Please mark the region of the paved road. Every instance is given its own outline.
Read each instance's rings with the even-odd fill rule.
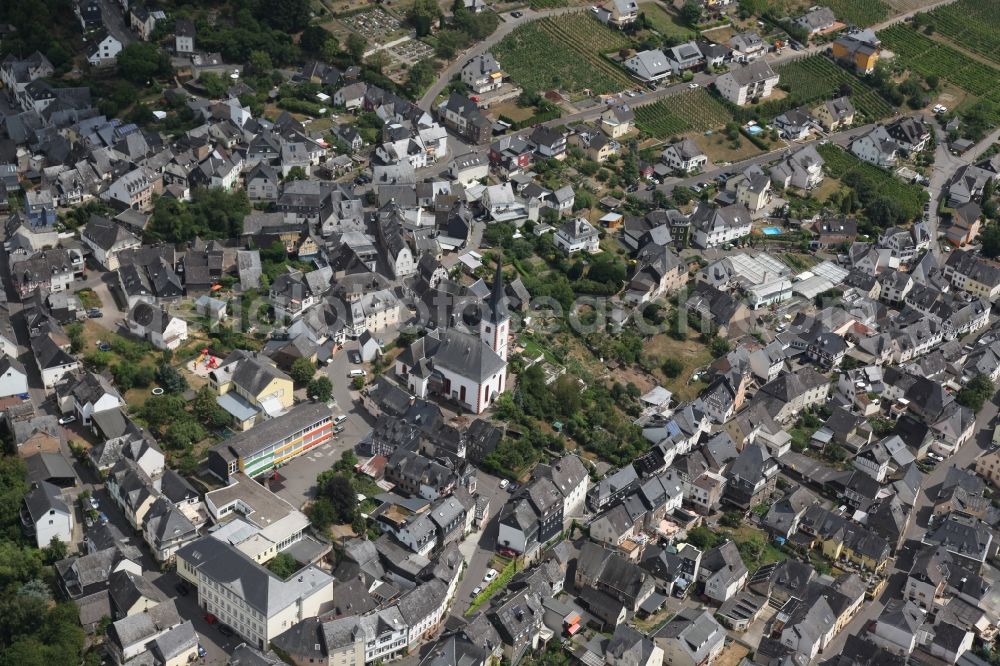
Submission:
[[[897,555],[889,571],[889,582],[879,599],[865,603],[860,613],[837,635],[824,652],[825,657],[839,654],[848,635],[860,633],[869,622],[877,617],[890,599],[901,598],[903,586],[914,555],[919,549],[919,543],[926,530],[934,504],[933,500],[950,467],[955,466],[963,469],[971,467],[978,456],[992,447],[992,425],[998,413],[998,401],[1000,397],[1000,392],[977,414],[975,436],[943,463],[938,464],[926,477],[914,508],[916,519],[912,522],[905,535],[906,544]]]
[[[668,195],[677,187],[683,186],[689,187],[698,183],[712,180],[717,176],[723,173],[739,173],[751,166],[768,164],[807,145],[825,141],[831,142],[843,148],[847,147],[855,136],[861,135],[873,128],[874,124],[860,126],[826,135],[814,137],[808,140],[799,142],[785,142],[784,146],[760,155],[724,166],[716,166],[694,176],[668,178],[654,188],[659,190]],[[652,198],[653,190],[649,189],[641,189],[634,194],[644,201]]]
[[[964,154],[959,156],[952,153],[948,146],[946,133],[933,118],[928,118],[934,129],[936,141],[935,157],[928,187],[930,197],[929,206],[929,216],[927,222],[932,240],[932,248],[936,259],[940,259],[940,251],[937,239],[939,219],[937,213],[940,198],[947,195],[945,188],[951,178],[958,169],[973,162],[1000,138],[1000,129],[995,130]]]
[[[433,102],[469,59],[486,52],[505,37],[517,27],[533,21],[552,16],[581,11],[580,7],[571,7],[540,11],[536,11],[526,8],[521,10],[524,14],[519,18],[514,18],[508,13],[501,14],[501,22],[496,31],[484,40],[465,51],[457,55],[455,60],[441,72],[436,82],[423,96],[418,102],[418,106],[424,110],[429,110]]]
[[[136,36],[132,33],[127,20],[124,15],[120,4],[114,0],[100,0],[103,18],[105,26],[110,33],[124,45],[128,45],[136,40]]]

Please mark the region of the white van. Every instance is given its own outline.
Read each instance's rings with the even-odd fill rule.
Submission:
[[[362,377],[366,376],[366,371],[362,369],[353,369],[349,371],[348,376],[350,378]]]
[[[340,416],[336,416],[333,420],[333,425],[338,426],[343,423],[347,420],[347,416],[345,415],[338,415]]]

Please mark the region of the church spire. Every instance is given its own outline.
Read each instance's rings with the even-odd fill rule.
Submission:
[[[496,269],[492,290],[488,304],[488,316],[493,323],[496,324],[508,318],[505,303],[506,294],[504,289],[502,269],[502,255],[497,254]]]

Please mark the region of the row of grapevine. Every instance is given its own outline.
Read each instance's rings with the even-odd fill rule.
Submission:
[[[702,131],[719,128],[732,121],[732,116],[721,102],[706,91],[700,89],[671,96],[652,104],[635,108],[637,126],[644,131],[659,138],[664,138],[692,131]]]

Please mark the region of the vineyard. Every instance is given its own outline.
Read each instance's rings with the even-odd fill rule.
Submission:
[[[877,33],[885,47],[895,52],[905,66],[922,76],[935,75],[952,83],[968,92],[981,97],[987,97],[998,92],[1000,85],[1000,71],[919,33],[909,26],[896,25]]]
[[[817,149],[824,161],[824,169],[828,175],[850,186],[860,193],[863,202],[867,199],[881,198],[894,201],[909,220],[920,216],[923,204],[927,201],[927,193],[924,187],[902,181],[891,173],[857,158],[841,148],[832,144],[818,145]]]
[[[812,105],[822,100],[832,98],[843,93],[849,94],[851,101],[858,113],[868,120],[878,120],[893,114],[893,107],[863,80],[821,55],[803,57],[776,68],[780,78],[779,87],[789,92],[786,97],[754,106],[744,107],[731,106],[730,111],[736,120],[741,123],[753,120],[770,122],[772,118],[793,108]]]
[[[635,109],[637,126],[642,130],[658,138],[665,138],[691,131],[702,131],[719,128],[732,121],[732,117],[725,106],[708,92],[700,89],[672,96],[649,105],[639,107]]]
[[[845,23],[866,27],[884,20],[889,16],[891,9],[887,3],[882,0],[824,0],[818,4],[830,7],[837,19]],[[763,8],[758,7],[762,4],[773,13],[779,16],[795,16],[802,13],[811,6],[818,3],[809,0],[766,0],[762,3],[758,2],[753,4],[762,12]]]
[[[866,27],[884,20],[890,15],[890,6],[881,0],[826,0],[822,4],[829,6],[839,20],[845,23]]]
[[[931,21],[937,32],[947,37],[964,48],[983,56],[994,62],[1000,63],[1000,0],[959,0],[958,2],[940,7],[930,12]]]
[[[597,94],[613,92],[632,86],[632,82],[622,70],[603,58],[601,54],[614,52],[632,45],[627,37],[602,25],[585,14],[581,13],[539,20],[519,27],[501,41],[493,50],[494,55],[515,82],[524,88],[541,91],[552,89],[563,89],[573,93],[588,89]]]
[[[530,8],[537,11],[542,10],[565,7],[569,4],[568,0],[530,0],[528,4]]]

